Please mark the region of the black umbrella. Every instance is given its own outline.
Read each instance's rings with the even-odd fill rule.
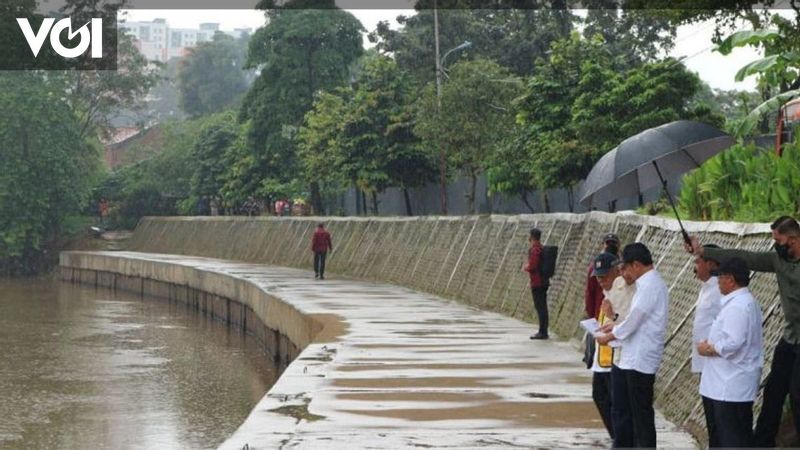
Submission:
[[[603,156],[593,167],[582,186],[580,196],[580,203],[587,207],[597,206],[616,199],[640,194],[661,185],[677,218],[685,240],[689,242],[688,234],[684,229],[671,195],[668,190],[666,180],[683,174],[698,167],[711,157],[733,145],[734,138],[708,124],[685,120],[680,120],[646,130],[625,140],[617,147]]]

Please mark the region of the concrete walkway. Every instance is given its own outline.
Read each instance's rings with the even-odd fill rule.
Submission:
[[[520,321],[400,287],[343,279],[332,274],[328,280],[314,281],[313,274],[301,270],[199,258],[122,252],[115,255],[185,265],[246,280],[305,313],[340,316],[342,332],[337,338],[311,344],[293,362],[233,436],[221,446],[228,449],[325,448],[406,448],[410,447],[469,448],[499,448],[610,447],[610,443],[591,399],[591,374],[580,361],[581,356],[569,342],[530,341],[531,325]],[[695,448],[694,440],[658,415],[658,447]]]

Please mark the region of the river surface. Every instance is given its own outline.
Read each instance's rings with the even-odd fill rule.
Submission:
[[[254,340],[179,304],[45,279],[29,280],[0,280],[0,448],[131,449],[214,448],[232,434],[274,382],[278,374],[275,366]]]

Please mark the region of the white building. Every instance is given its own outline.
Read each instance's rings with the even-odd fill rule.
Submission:
[[[216,33],[220,31],[218,23],[201,23],[199,29],[192,29],[170,28],[165,19],[155,19],[150,22],[121,22],[118,27],[134,37],[135,45],[148,60],[166,62],[172,58],[179,58],[185,56],[188,50],[203,42],[211,41]],[[238,28],[231,32],[225,30],[225,33],[237,39],[245,34],[250,34],[252,30],[248,28]]]

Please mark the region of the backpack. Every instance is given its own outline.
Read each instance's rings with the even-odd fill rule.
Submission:
[[[542,247],[540,266],[540,273],[545,280],[549,280],[555,273],[558,250],[557,246],[547,245]]]

